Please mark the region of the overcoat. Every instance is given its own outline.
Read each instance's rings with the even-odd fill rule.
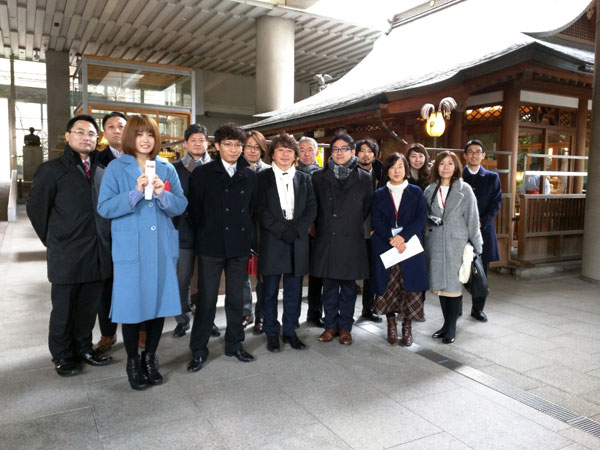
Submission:
[[[365,243],[364,228],[364,221],[369,216],[372,194],[372,179],[368,173],[358,168],[354,169],[344,183],[338,182],[329,166],[313,174],[312,180],[315,196],[317,202],[316,239],[311,256],[310,274],[315,277],[342,280],[356,280],[369,278],[369,270],[367,250]]]
[[[470,185],[477,200],[483,245],[482,260],[486,266],[493,261],[498,261],[500,258],[494,221],[501,207],[502,199],[502,194],[499,176],[496,172],[489,171],[481,166],[479,170],[474,176],[466,166],[463,170],[463,180]]]
[[[433,195],[438,195],[438,183],[430,184],[426,189],[424,194],[428,208],[428,214],[443,218],[443,225],[435,226],[428,221],[425,230],[425,254],[428,265],[429,280],[431,291],[443,290],[449,292],[462,292],[462,285],[458,278],[465,245],[468,241],[472,243],[477,253],[481,253],[483,244],[479,226],[479,220],[476,199],[470,186],[461,179],[457,179],[452,185],[446,199],[446,206],[443,214],[436,198],[432,199]]]
[[[156,157],[156,173],[161,180],[169,182],[171,192],[166,191],[150,200],[141,199],[132,209],[130,202],[130,196],[137,191],[137,179],[142,172],[134,156],[126,154],[109,164],[101,186],[98,207],[98,211],[103,217],[112,219],[112,253],[114,269],[114,277],[111,316],[113,323],[138,323],[159,317],[175,316],[181,313],[176,267],[179,253],[178,233],[170,217],[180,215],[185,210],[187,203],[176,172],[172,165],[160,157]]]
[[[293,179],[294,197],[294,212],[292,221],[285,219],[282,212],[274,173],[272,168],[258,173],[258,191],[256,213],[260,227],[259,255],[258,270],[263,275],[293,274],[295,276],[302,276],[308,273],[309,267],[309,244],[308,229],[315,219],[317,208],[310,176],[300,171],[296,171]],[[282,233],[291,225],[296,229],[298,236],[293,244],[293,268],[290,254],[290,245],[282,240]]]
[[[374,292],[379,295],[384,295],[389,280],[390,270],[385,268],[381,260],[380,255],[392,248],[388,241],[392,238],[391,228],[402,227],[400,234],[406,241],[416,235],[423,245],[423,229],[426,223],[427,207],[423,193],[419,187],[408,184],[403,192],[398,211],[398,217],[396,221],[395,206],[392,197],[388,188],[384,186],[374,193],[371,208],[371,222],[374,232],[371,238],[371,254],[373,271],[371,285]],[[429,286],[425,253],[420,253],[400,263],[402,270],[405,292],[418,292],[428,290]]]
[[[227,173],[219,156],[215,160],[199,167],[193,171],[189,184],[189,201],[188,212],[196,238],[196,247],[199,255],[214,257],[225,258],[249,256],[251,247],[254,223],[251,217],[255,208],[256,198],[257,174],[248,167],[248,163],[242,156],[237,160],[236,171],[232,177]]]
[[[110,221],[103,218],[96,212],[98,193],[105,167],[98,163],[98,151],[90,153],[90,168],[91,178],[88,180],[79,154],[67,145],[62,156],[44,163],[36,171],[26,208],[28,216],[36,233],[47,249],[47,268],[49,282],[59,284],[76,284],[108,279],[112,274],[112,266],[110,248]]]

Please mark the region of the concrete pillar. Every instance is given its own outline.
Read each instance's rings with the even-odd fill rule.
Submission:
[[[70,93],[69,64],[69,53],[50,51],[46,51],[46,72],[47,94],[48,137],[48,149],[50,150],[55,147],[61,134],[64,134],[66,125],[71,116]]]
[[[10,92],[8,102],[8,128],[9,136],[10,174],[14,170],[18,170],[17,157],[16,130],[16,89],[15,84],[14,61],[14,56],[10,56],[10,77],[11,81],[10,88]]]
[[[578,107],[576,119],[576,130],[574,156],[585,156],[585,148],[586,132],[588,109],[588,100],[580,98],[578,102]],[[573,193],[578,194],[582,193],[584,177],[574,177],[574,184]],[[584,160],[575,160],[575,171],[580,172],[584,172]]]
[[[291,20],[268,16],[262,16],[257,19],[256,26],[257,30],[256,45],[256,113],[264,113],[294,104],[294,59],[295,23]]]
[[[593,97],[593,105],[591,123],[591,138],[588,165],[587,192],[585,212],[582,269],[582,277],[600,282],[600,239],[598,239],[598,231],[600,227],[600,108],[595,107],[600,105],[600,79],[599,68],[595,65],[594,74]],[[596,26],[595,47],[595,61],[600,61],[600,14],[596,13]],[[600,7],[600,0],[596,0],[596,12]]]
[[[505,157],[499,158],[499,162],[501,162],[501,168],[509,168],[510,170],[510,186],[505,182],[502,186],[503,192],[508,192],[512,193],[514,198],[516,190],[516,178],[518,150],[519,121],[520,99],[520,90],[512,84],[504,90],[502,116],[502,125],[501,146],[500,150],[512,152],[511,162],[509,167]]]
[[[194,71],[195,87],[194,85],[195,93],[194,97],[195,107],[195,117],[192,117],[192,123],[202,123],[205,113],[204,85],[204,71],[201,69],[197,69]]]

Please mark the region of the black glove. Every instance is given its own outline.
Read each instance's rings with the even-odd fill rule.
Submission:
[[[282,238],[286,243],[291,244],[292,244],[299,235],[297,231],[293,226],[289,226],[282,234]]]

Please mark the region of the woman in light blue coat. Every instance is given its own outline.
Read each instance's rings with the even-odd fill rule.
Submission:
[[[101,185],[98,202],[98,212],[104,217],[112,220],[111,228],[114,277],[111,317],[113,322],[122,324],[123,339],[127,354],[127,373],[132,389],[143,390],[150,384],[160,384],[162,380],[155,355],[164,324],[164,317],[181,314],[176,268],[179,250],[178,233],[172,224],[171,217],[182,214],[188,205],[176,172],[171,164],[157,156],[159,149],[160,137],[156,123],[148,115],[130,117],[123,132],[122,143],[124,155],[109,164]],[[146,348],[140,360],[138,352],[138,335],[142,322],[146,327]],[[147,161],[155,161],[155,176],[150,180],[146,174]],[[144,194],[146,186],[152,186],[152,199],[146,200]]]

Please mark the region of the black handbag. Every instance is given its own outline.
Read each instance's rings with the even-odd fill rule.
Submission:
[[[489,286],[487,277],[484,270],[483,262],[480,255],[476,255],[473,260],[471,265],[470,278],[464,285],[467,290],[471,295],[471,296],[476,298],[487,297],[489,293]]]

